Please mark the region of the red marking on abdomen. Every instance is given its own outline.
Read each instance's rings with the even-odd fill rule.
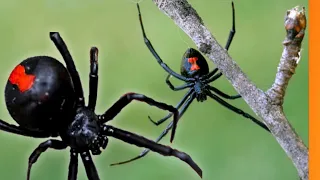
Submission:
[[[17,85],[19,89],[22,93],[28,90],[32,87],[33,83],[34,83],[35,77],[34,75],[29,75],[25,73],[25,67],[21,65],[17,65],[10,75],[9,80],[11,84],[13,84]]]
[[[191,57],[193,58],[188,58],[188,62],[191,63],[191,67],[190,70],[195,71],[193,70],[198,70],[201,68],[197,65],[196,61],[199,59],[196,57]]]

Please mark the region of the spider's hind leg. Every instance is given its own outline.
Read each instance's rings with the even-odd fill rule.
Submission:
[[[44,138],[52,136],[50,135],[52,134],[42,131],[37,131],[31,130],[14,125],[8,123],[0,119],[0,130],[7,132],[24,136],[36,138]]]

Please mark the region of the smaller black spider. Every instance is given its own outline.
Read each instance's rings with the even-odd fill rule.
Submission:
[[[103,115],[95,115],[95,109],[97,97],[98,77],[98,49],[94,46],[90,51],[90,64],[89,99],[88,106],[85,106],[85,101],[81,82],[73,60],[63,40],[57,32],[51,32],[50,37],[61,54],[66,64],[66,68],[57,60],[51,57],[45,56],[37,56],[28,58],[15,67],[11,73],[6,86],[5,93],[6,106],[11,116],[20,126],[11,125],[0,119],[0,130],[35,138],[60,137],[62,140],[50,139],[40,144],[32,153],[29,158],[27,180],[29,180],[32,165],[36,162],[40,155],[49,148],[60,150],[70,147],[70,159],[68,180],[77,180],[78,156],[80,154],[89,180],[100,180],[98,173],[91,157],[91,153],[94,155],[99,155],[102,149],[106,149],[108,142],[108,135],[130,144],[150,149],[164,156],[173,156],[178,158],[190,165],[201,177],[202,171],[189,155],[167,146],[162,145],[133,133],[116,128],[105,123],[112,120],[119,112],[133,100],[141,101],[164,110],[174,113],[175,124],[178,119],[178,110],[172,106],[154,100],[141,94],[133,93],[128,93],[124,95],[107,110]]]
[[[195,98],[199,102],[207,101],[207,96],[215,100],[223,106],[229,109],[234,112],[239,114],[251,120],[258,125],[267,131],[270,132],[270,131],[266,125],[249,114],[245,112],[240,109],[233,106],[222,99],[218,96],[224,97],[223,98],[232,100],[237,99],[242,97],[240,95],[236,95],[232,96],[228,95],[216,88],[208,84],[223,76],[221,72],[217,74],[219,68],[216,68],[209,73],[209,67],[205,59],[200,52],[195,49],[191,48],[187,49],[182,58],[181,69],[181,75],[175,72],[166,65],[162,60],[153,47],[146,35],[142,21],[141,13],[140,11],[139,4],[136,5],[138,10],[140,23],[145,44],[148,48],[157,61],[165,71],[170,74],[166,77],[166,82],[171,90],[176,91],[182,90],[188,88],[190,88],[186,94],[184,95],[182,99],[176,106],[177,109],[181,109],[179,111],[180,118],[183,115],[189,106]],[[235,15],[234,4],[232,1],[232,28],[230,32],[228,40],[224,49],[228,50],[234,36],[235,32]],[[128,163],[135,160],[139,159],[145,156],[149,151],[148,149],[145,149],[140,155],[129,160],[118,163],[111,164],[114,165],[118,165]],[[158,142],[172,129],[173,130],[174,123],[172,120],[169,124],[159,137],[155,140]],[[169,81],[170,76],[173,76],[178,79],[186,82],[186,84],[176,87]],[[172,116],[172,112],[160,120],[156,122],[149,117],[148,118],[156,125],[160,125]],[[170,141],[172,143],[174,136],[171,136]]]

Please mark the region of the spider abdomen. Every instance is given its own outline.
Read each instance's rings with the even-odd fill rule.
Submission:
[[[190,78],[194,77],[199,76],[199,77],[209,73],[209,67],[205,59],[200,52],[195,49],[191,48],[190,48],[188,49],[187,49],[182,58],[181,67],[181,75]]]
[[[31,129],[40,130],[47,130],[50,132],[57,132],[60,124],[60,126],[69,122],[62,122],[67,120],[67,114],[72,112],[75,100],[73,86],[67,69],[57,60],[51,57],[43,56],[37,56],[26,59],[17,65],[11,73],[6,85],[5,92],[5,98],[7,109],[12,117],[20,126]]]

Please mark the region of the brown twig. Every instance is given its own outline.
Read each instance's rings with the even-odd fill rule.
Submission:
[[[270,89],[266,92],[273,102],[279,105],[282,105],[288,83],[294,73],[300,59],[301,42],[302,42],[304,36],[306,25],[306,20],[305,11],[304,7],[300,12],[297,6],[291,10],[287,11],[287,14],[285,18],[285,28],[287,32],[287,35],[283,43],[284,49],[281,57],[276,76],[274,83]]]

